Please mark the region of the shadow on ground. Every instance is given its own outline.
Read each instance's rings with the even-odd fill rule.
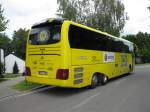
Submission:
[[[62,98],[67,97],[68,97],[78,94],[85,92],[90,90],[91,89],[83,88],[66,88],[56,87],[52,87],[52,88],[44,90],[45,91],[38,92],[41,94],[48,95],[56,97],[64,97]]]
[[[53,87],[39,92],[38,93],[42,95],[47,95],[57,97],[61,97],[59,98],[64,97],[62,98],[67,97],[68,97],[79,94],[84,93],[90,91],[95,91],[98,89],[94,88],[96,89],[91,89],[87,87],[81,88],[67,88],[57,87]],[[119,80],[126,78],[127,78],[132,74],[125,74],[123,75],[109,80],[108,84],[105,85],[110,86],[108,85]],[[105,88],[105,86],[98,86],[101,88]],[[43,86],[46,87],[51,87],[49,86]]]

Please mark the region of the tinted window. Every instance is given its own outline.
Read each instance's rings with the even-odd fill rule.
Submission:
[[[99,35],[101,34],[92,31],[81,28],[76,26],[70,25],[69,33],[69,37],[70,47],[73,48],[82,49],[97,50],[105,50],[105,42],[108,40],[106,40],[104,35]]]
[[[111,37],[95,32],[82,28],[72,25],[70,25],[69,32],[69,39],[70,47],[73,48],[80,49],[97,50],[103,51],[120,52],[129,52],[129,46],[127,45],[123,42],[118,39],[115,39]]]

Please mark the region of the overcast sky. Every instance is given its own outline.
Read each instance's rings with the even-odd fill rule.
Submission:
[[[0,0],[0,2],[5,10],[5,12],[4,13],[6,18],[10,20],[9,23],[8,28],[6,31],[6,32],[10,37],[13,32],[13,31],[16,30],[17,30],[20,28],[30,28],[32,24],[46,18],[52,17],[56,17],[57,1],[58,0]],[[125,11],[128,13],[129,19],[126,23],[125,27],[124,28],[124,33],[122,34],[135,34],[140,31],[150,33],[150,13],[147,9],[148,5],[150,4],[149,0],[123,0],[125,7]]]

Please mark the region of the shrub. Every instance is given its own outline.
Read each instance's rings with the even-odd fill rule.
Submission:
[[[13,74],[18,74],[19,71],[17,63],[15,61],[13,68]]]
[[[0,62],[0,78],[3,78],[4,77],[3,74],[5,72],[5,68],[4,64]]]

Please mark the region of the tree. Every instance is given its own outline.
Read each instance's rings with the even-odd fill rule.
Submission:
[[[4,50],[4,57],[12,52],[11,41],[5,34],[1,33],[0,36],[0,48]],[[2,75],[5,71],[5,60],[4,63],[1,63],[0,61],[0,77],[4,77]]]
[[[7,38],[9,37],[3,33],[1,33],[0,36],[0,48],[4,50],[4,56],[6,56],[12,52],[11,39]]]
[[[4,51],[5,49],[6,55],[10,50],[8,49],[12,48],[10,46],[10,40],[4,33],[0,33],[0,49],[1,47]],[[4,31],[5,29],[6,31],[8,20],[7,21],[3,14],[4,12],[4,8],[3,10],[1,3],[0,6],[0,32]]]
[[[68,1],[70,0],[57,0],[57,4],[59,4],[59,7],[57,11],[58,12],[57,15],[63,18],[66,18],[73,21],[76,21],[77,9],[75,8],[76,4],[76,2],[72,0]]]
[[[149,9],[150,12],[150,4],[147,8]],[[149,1],[150,1],[150,0],[149,0]]]
[[[8,19],[7,21],[3,14],[4,10],[2,7],[1,3],[0,5],[0,48],[2,47],[2,43],[4,43],[1,39],[2,34],[1,33],[3,31],[7,28],[6,26],[8,22]],[[2,63],[0,61],[0,77],[3,77],[2,72],[3,74],[3,69],[4,67]]]
[[[0,32],[4,31],[7,27],[6,26],[8,22],[8,19],[7,21],[3,14],[4,10],[2,7],[1,3],[0,5]]]
[[[5,67],[3,63],[1,61],[0,64],[0,78],[1,78],[5,77],[2,75],[5,71]]]
[[[12,39],[13,39],[11,45],[12,43],[12,47],[14,54],[20,58],[25,60],[25,57],[26,43],[29,30],[24,29],[20,28],[18,31],[14,31],[14,33]]]
[[[19,71],[17,63],[15,61],[13,68],[13,74],[18,74]]]
[[[142,59],[143,63],[147,63],[150,62],[150,49],[149,51],[150,47],[150,34],[146,33],[139,32],[139,33],[135,35],[130,35],[124,36],[122,37],[136,44],[138,48],[138,52]]]
[[[92,27],[109,33],[114,35],[119,36],[121,31],[122,31],[125,24],[125,20],[127,20],[127,16],[125,12],[124,11],[124,4],[120,1],[122,0],[57,0],[57,4],[59,5],[57,12],[57,15],[61,17],[69,19],[79,23],[87,25]]]

